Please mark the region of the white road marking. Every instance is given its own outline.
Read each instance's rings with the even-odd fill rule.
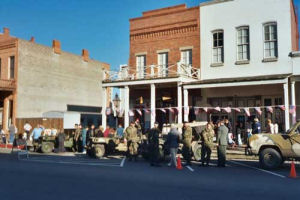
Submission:
[[[186,168],[187,168],[192,172],[194,172],[194,169],[189,166],[186,166]]]
[[[120,164],[120,167],[123,167],[126,159],[126,155],[122,160]]]
[[[286,177],[280,174],[276,173],[266,170],[250,166],[250,165],[245,164],[233,161],[229,161],[229,162],[242,166],[253,169],[267,173],[281,178],[286,178]]]

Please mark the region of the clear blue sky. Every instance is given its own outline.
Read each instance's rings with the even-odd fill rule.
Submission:
[[[129,50],[129,18],[140,17],[144,11],[186,3],[189,7],[199,5],[199,3],[208,0],[0,0],[0,28],[6,27],[10,28],[11,35],[28,40],[33,35],[37,42],[48,46],[52,46],[52,39],[60,39],[63,50],[77,54],[81,54],[82,47],[88,49],[92,58],[109,63],[114,70],[121,64],[125,64],[128,62]],[[294,0],[297,6],[300,8],[300,0]]]

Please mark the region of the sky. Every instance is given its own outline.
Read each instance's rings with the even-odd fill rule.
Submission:
[[[83,48],[88,49],[91,58],[111,64],[111,69],[117,70],[120,64],[127,64],[129,56],[129,19],[141,16],[143,11],[151,10],[185,3],[189,7],[196,6],[208,0],[0,0],[0,30],[4,27],[9,27],[11,35],[24,39],[29,39],[34,35],[36,43],[51,46],[54,39],[60,40],[62,50],[80,55]],[[300,0],[294,0],[295,4],[300,8]]]

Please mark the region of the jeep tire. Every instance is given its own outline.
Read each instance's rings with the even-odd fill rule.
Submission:
[[[259,155],[260,166],[265,169],[275,169],[282,165],[282,160],[283,160],[281,155],[276,149],[272,148],[266,148],[261,151]]]
[[[96,158],[102,158],[105,154],[105,147],[102,143],[101,145],[96,145],[93,149],[93,153]]]

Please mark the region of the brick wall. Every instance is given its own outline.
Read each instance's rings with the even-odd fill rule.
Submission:
[[[169,64],[175,64],[179,61],[181,56],[180,52],[181,52],[180,48],[185,47],[192,47],[192,62],[194,67],[200,67],[200,46],[199,7],[188,8],[184,5],[177,6],[144,12],[142,17],[130,19],[130,52],[129,65],[132,72],[136,70],[136,54],[143,52],[146,53],[146,65],[157,64],[157,51],[165,49],[169,50],[168,54]]]

